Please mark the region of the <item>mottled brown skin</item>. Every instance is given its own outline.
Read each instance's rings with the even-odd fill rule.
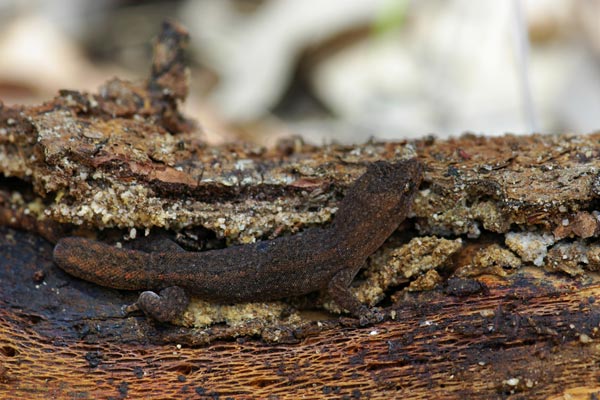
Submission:
[[[143,292],[133,309],[140,308],[158,320],[168,321],[180,314],[188,304],[186,292],[207,300],[230,303],[271,300],[300,295],[319,290],[327,290],[336,303],[365,322],[378,318],[378,314],[360,303],[348,288],[355,275],[364,264],[367,257],[380,247],[406,217],[421,178],[422,166],[418,160],[411,159],[393,164],[380,161],[369,165],[367,171],[348,191],[337,212],[333,223],[327,228],[313,228],[292,236],[205,252],[187,252],[180,249],[161,250],[148,253],[136,250],[120,249],[92,240],[74,237],[60,239],[54,250],[54,260],[65,271],[80,278],[108,287],[131,290],[162,289],[160,296],[152,292]]]

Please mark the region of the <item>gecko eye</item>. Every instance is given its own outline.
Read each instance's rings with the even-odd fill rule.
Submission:
[[[405,192],[410,192],[416,189],[416,183],[413,181],[409,181],[405,184],[404,189]]]

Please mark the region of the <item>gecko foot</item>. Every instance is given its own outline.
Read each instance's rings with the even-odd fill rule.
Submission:
[[[142,310],[145,314],[161,322],[169,322],[181,315],[185,310],[189,302],[189,299],[183,288],[175,286],[162,289],[159,294],[152,291],[145,291],[141,293],[136,303],[126,307],[124,312],[128,313],[138,310]]]
[[[371,308],[364,306],[362,306],[359,311],[357,316],[359,317],[359,325],[363,326],[383,321],[385,316],[381,309],[376,307]]]

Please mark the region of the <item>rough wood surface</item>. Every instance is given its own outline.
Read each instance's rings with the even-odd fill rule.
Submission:
[[[598,217],[600,134],[486,138],[467,135],[457,139],[315,147],[294,138],[271,149],[240,143],[210,148],[177,109],[187,92],[186,73],[181,61],[187,35],[180,26],[168,22],[155,44],[155,59],[149,79],[139,85],[113,79],[96,94],[65,91],[44,105],[29,107],[0,107],[0,250],[0,397],[5,398],[455,398],[598,398],[600,394],[600,279],[600,254]],[[392,161],[409,156],[418,156],[425,165],[425,178],[408,221],[369,262],[355,289],[363,301],[385,307],[389,317],[381,324],[360,328],[355,320],[328,313],[328,300],[309,297],[282,304],[304,310],[291,322],[263,316],[238,324],[227,322],[196,328],[156,324],[138,315],[122,317],[121,306],[133,302],[137,294],[102,288],[67,276],[51,262],[52,241],[64,234],[93,235],[108,241],[123,241],[147,231],[177,230],[180,242],[199,249],[270,238],[328,222],[347,187],[361,174],[368,162],[381,159]]]
[[[138,330],[121,320],[90,314],[101,303],[119,302],[115,293],[94,291],[91,284],[77,282],[89,292],[89,303],[70,304],[68,297],[73,288],[64,285],[67,277],[49,264],[50,245],[31,235],[4,230],[0,250],[3,291],[8,284],[35,287],[36,272],[47,270],[46,284],[39,287],[29,300],[0,296],[0,397],[8,398],[382,398],[406,397],[427,399],[434,398],[594,398],[600,389],[600,349],[597,332],[600,321],[600,284],[575,282],[563,276],[551,275],[534,268],[527,268],[505,280],[489,276],[481,280],[487,291],[469,295],[451,290],[427,292],[411,295],[395,305],[396,320],[365,328],[342,326],[308,336],[298,344],[267,344],[251,338],[215,342],[207,346],[147,343],[146,338],[162,328],[145,326],[139,319]],[[131,340],[125,344],[119,334],[124,334]]]

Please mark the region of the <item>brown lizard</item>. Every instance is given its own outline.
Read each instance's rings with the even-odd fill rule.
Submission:
[[[63,270],[79,278],[112,288],[132,290],[159,289],[161,294],[150,291],[141,292],[138,301],[127,310],[140,309],[160,321],[169,321],[182,313],[188,305],[187,292],[203,299],[229,303],[273,300],[325,289],[337,304],[357,317],[364,323],[382,318],[378,312],[363,305],[349,290],[349,285],[368,257],[381,246],[407,216],[422,175],[422,164],[415,158],[393,164],[381,161],[370,164],[366,172],[349,189],[340,204],[332,224],[326,228],[313,228],[294,235],[256,243],[203,252],[169,251],[142,252],[137,250],[121,249],[90,239],[70,237],[59,240],[54,250],[54,260]]]

